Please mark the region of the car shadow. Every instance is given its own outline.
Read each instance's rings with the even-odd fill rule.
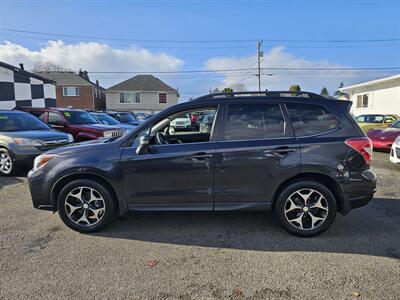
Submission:
[[[20,168],[12,175],[14,176],[1,176],[0,174],[0,190],[6,186],[16,184],[24,181],[19,177],[27,177],[28,171],[29,173],[30,168],[26,167],[24,168]]]
[[[0,176],[0,190],[9,185],[11,185],[23,182],[24,181],[20,178],[16,177],[10,177]]]
[[[271,212],[218,212],[214,213],[202,212],[189,212],[135,213],[118,219],[101,231],[93,235],[98,236],[149,242],[193,246],[261,251],[314,252],[343,253],[382,256],[400,259],[400,243],[398,238],[400,234],[400,199],[375,198],[368,206],[353,211],[347,216],[338,215],[333,225],[327,232],[312,238],[304,238],[296,237],[283,230]]]

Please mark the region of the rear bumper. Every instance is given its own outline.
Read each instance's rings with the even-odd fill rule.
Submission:
[[[340,212],[343,214],[347,214],[353,209],[361,207],[367,205],[373,198],[376,191],[377,176],[370,170],[365,170],[358,175],[360,176],[353,176],[351,180],[345,184],[342,185],[344,194],[343,197],[343,201],[340,208]]]

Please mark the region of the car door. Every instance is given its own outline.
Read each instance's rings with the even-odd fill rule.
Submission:
[[[53,129],[61,131],[66,131],[65,128],[66,122],[62,115],[58,112],[54,111],[49,111],[47,115],[47,122]]]
[[[216,145],[214,190],[215,196],[215,210],[246,209],[257,209],[271,205],[274,192],[279,183],[285,179],[293,176],[300,171],[300,149],[298,143],[294,137],[292,129],[288,121],[286,108],[278,103],[257,101],[253,102],[249,101],[225,104],[223,116],[225,116],[220,138]]]
[[[200,142],[196,142],[192,139],[188,141],[186,137],[189,133],[183,133],[186,138],[184,143],[177,142],[172,144],[150,145],[148,154],[136,154],[139,136],[150,129],[147,127],[137,134],[131,146],[122,149],[121,162],[122,178],[128,205],[131,210],[150,210],[154,209],[179,210],[213,210],[214,200],[212,191],[213,183],[215,144],[212,131],[208,141],[204,141],[202,134]],[[150,127],[160,120],[154,120]],[[217,106],[212,108],[216,110]]]

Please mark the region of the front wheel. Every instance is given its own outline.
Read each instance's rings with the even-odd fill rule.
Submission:
[[[15,169],[13,162],[12,157],[10,153],[7,149],[3,148],[0,148],[0,175],[2,175],[6,176],[11,175],[14,173]]]
[[[67,226],[74,230],[84,233],[94,232],[99,230],[105,226],[110,221],[114,215],[114,203],[113,198],[109,190],[96,181],[92,180],[81,179],[70,182],[60,192],[57,200],[58,212],[61,219]]]
[[[295,235],[306,237],[316,236],[329,228],[333,222],[336,216],[337,206],[335,198],[331,191],[324,185],[320,183],[311,181],[298,181],[286,187],[278,197],[275,207],[275,213],[283,227],[289,232]]]

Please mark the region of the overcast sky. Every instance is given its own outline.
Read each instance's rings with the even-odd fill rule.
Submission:
[[[262,68],[286,68],[298,70],[262,70],[262,89],[286,89],[292,84],[300,84],[303,90],[319,92],[323,85],[332,93],[342,80],[346,85],[388,75],[400,73],[400,69],[382,70],[340,70],[344,68],[367,68],[400,67],[400,1],[390,0],[291,0],[240,1],[206,0],[138,1],[118,0],[114,1],[42,0],[0,0],[0,60],[12,64],[24,63],[28,70],[38,62],[52,62],[74,71],[80,68],[88,70],[91,80],[98,79],[103,86],[108,87],[134,75],[120,72],[179,72],[174,74],[159,73],[155,75],[174,87],[179,87],[183,100],[206,93],[211,89],[244,83],[248,90],[257,89],[256,66],[256,40],[264,39]],[[179,73],[198,70],[207,71],[202,73]],[[340,69],[333,71],[308,69],[324,69]],[[236,71],[220,71],[230,69],[241,69]],[[119,73],[94,73],[107,71]]]

